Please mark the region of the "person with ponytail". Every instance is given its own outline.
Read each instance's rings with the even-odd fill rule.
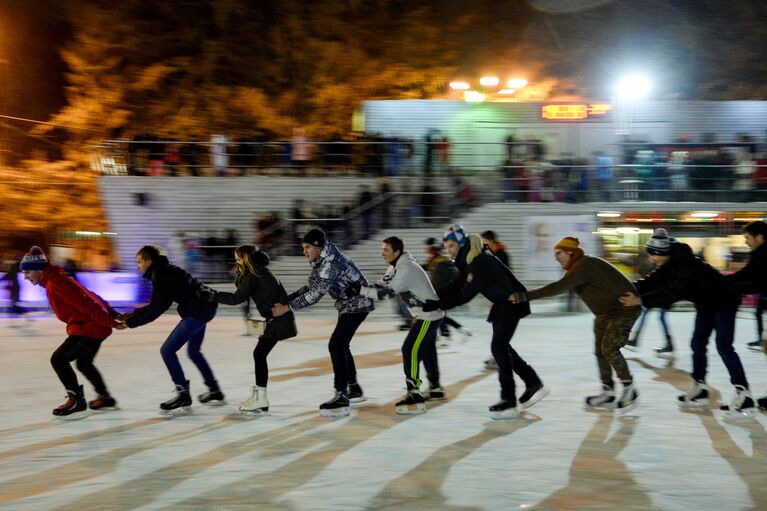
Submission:
[[[531,291],[512,293],[508,299],[513,303],[524,303],[574,290],[596,317],[594,325],[595,341],[595,353],[602,383],[602,393],[587,397],[585,401],[588,407],[619,408],[625,411],[635,407],[638,396],[631,372],[620,350],[628,341],[631,330],[641,311],[640,306],[624,307],[619,300],[624,293],[636,293],[636,289],[629,279],[614,266],[601,258],[585,255],[578,238],[568,236],[560,240],[554,247],[554,257],[566,273],[560,280]],[[613,370],[622,383],[623,391],[619,398],[614,389]]]
[[[198,293],[202,300],[228,305],[238,305],[252,298],[260,315],[266,320],[264,329],[253,352],[255,368],[255,384],[251,389],[251,396],[240,404],[240,411],[247,414],[258,414],[268,411],[269,405],[267,397],[268,368],[267,357],[278,341],[297,336],[297,331],[294,314],[290,312],[278,317],[273,317],[271,309],[275,304],[287,301],[287,293],[280,281],[267,268],[270,262],[268,254],[253,245],[240,245],[235,250],[235,258],[237,269],[236,291],[232,293],[217,291],[211,288],[205,288]]]
[[[493,332],[490,351],[498,364],[498,375],[501,388],[501,401],[488,408],[492,419],[515,419],[519,414],[517,403],[525,410],[547,395],[548,391],[535,371],[516,351],[510,344],[519,322],[531,312],[527,303],[515,304],[506,300],[510,293],[524,292],[525,288],[516,278],[508,267],[503,264],[481,240],[477,234],[468,235],[460,224],[451,225],[443,238],[446,250],[454,261],[459,273],[456,279],[447,287],[438,291],[439,300],[426,300],[423,311],[447,310],[469,302],[479,293],[493,303],[487,320],[492,324]],[[518,402],[516,397],[514,373],[524,381],[526,387]]]

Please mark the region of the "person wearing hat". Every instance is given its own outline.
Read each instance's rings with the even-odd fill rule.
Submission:
[[[760,302],[767,293],[767,242],[767,223],[761,220],[748,223],[742,230],[746,244],[750,250],[749,260],[745,267],[734,273],[723,277],[726,283],[735,286],[736,291],[742,294],[760,293]],[[757,400],[759,406],[763,409],[767,409],[767,395]],[[760,344],[749,343],[749,347],[765,348],[765,344],[760,334]]]
[[[568,236],[560,240],[554,247],[554,257],[566,273],[560,280],[531,291],[514,293],[508,299],[515,304],[553,296],[569,291],[574,290],[595,316],[594,328],[595,340],[595,354],[602,386],[602,393],[586,397],[585,404],[590,407],[615,408],[626,411],[637,406],[638,393],[633,377],[620,350],[627,342],[632,328],[641,311],[639,306],[623,307],[619,300],[625,293],[637,291],[630,281],[617,268],[605,260],[585,254],[577,238]],[[616,394],[613,372],[617,375],[623,387],[620,395]]]
[[[735,319],[741,296],[728,284],[721,273],[694,255],[690,246],[671,238],[665,229],[658,228],[646,245],[646,251],[657,267],[655,271],[634,283],[639,295],[629,291],[620,300],[624,306],[634,307],[640,304],[647,308],[668,307],[676,301],[685,300],[692,302],[696,309],[695,325],[691,341],[693,369],[693,385],[689,393],[678,396],[678,405],[683,408],[704,408],[708,405],[709,389],[705,382],[707,367],[707,345],[712,332],[716,331],[715,341],[718,352],[729,373],[731,382],[735,388],[735,395],[730,405],[722,405],[722,410],[751,415],[754,410],[754,403],[743,366],[734,348]]]
[[[80,418],[86,416],[86,407],[96,410],[116,407],[116,402],[109,392],[100,373],[93,363],[103,341],[112,334],[112,328],[122,328],[116,320],[118,314],[107,302],[75,280],[66,276],[63,269],[49,263],[41,247],[33,246],[20,262],[20,269],[28,281],[45,289],[49,305],[58,319],[66,323],[67,338],[51,356],[51,364],[67,392],[67,400],[52,411],[53,415],[65,418]],[[70,364],[75,360],[77,368],[93,386],[98,395],[96,399],[86,404],[83,387],[78,381],[76,374]]]
[[[208,287],[198,292],[198,296],[205,301],[229,305],[237,305],[252,299],[259,313],[266,321],[253,352],[255,371],[255,385],[251,387],[251,396],[241,403],[239,409],[246,414],[259,414],[268,411],[269,403],[267,396],[268,369],[267,357],[278,341],[297,336],[297,330],[294,314],[290,312],[274,319],[270,308],[275,304],[287,300],[287,293],[282,284],[268,268],[270,261],[268,254],[253,245],[239,245],[234,252],[237,272],[236,293],[221,292]]]
[[[444,247],[442,243],[438,243],[435,238],[431,237],[424,241],[427,260],[423,266],[427,273],[434,289],[438,292],[447,287],[457,278],[458,271],[451,259],[444,255]],[[450,328],[456,330],[463,335],[464,341],[473,336],[473,332],[446,314],[440,326],[440,334],[445,340],[449,340],[450,336]],[[432,396],[434,396],[434,389],[432,389]],[[441,343],[439,347],[444,347]],[[496,365],[493,369],[497,369]],[[491,360],[495,363],[494,359]]]
[[[454,224],[449,227],[442,239],[459,272],[457,279],[447,288],[438,291],[439,300],[426,300],[423,310],[427,312],[439,309],[447,310],[469,302],[479,293],[493,303],[487,319],[493,327],[491,351],[498,364],[498,374],[502,400],[488,408],[492,419],[514,419],[519,416],[518,404],[525,409],[530,407],[547,395],[548,391],[535,371],[516,351],[510,344],[520,320],[530,314],[529,304],[513,304],[506,299],[512,293],[525,291],[525,287],[518,281],[511,271],[492,254],[476,234],[468,235],[460,224]],[[526,389],[517,402],[514,378],[514,372],[525,382]]]
[[[350,415],[349,402],[360,402],[366,399],[361,387],[357,381],[356,369],[350,347],[351,340],[362,322],[375,307],[372,300],[360,294],[361,287],[368,285],[368,281],[353,261],[332,243],[321,229],[314,228],[308,231],[302,239],[303,252],[312,268],[307,284],[287,297],[286,303],[278,303],[272,307],[272,316],[279,317],[291,311],[297,311],[317,303],[325,294],[329,294],[335,301],[335,306],[338,312],[338,320],[328,344],[334,375],[334,396],[320,405],[320,415],[332,417]]]
[[[189,384],[176,353],[187,344],[187,353],[202,375],[208,390],[197,397],[203,404],[216,405],[225,404],[224,396],[211,368],[201,351],[207,325],[216,315],[218,304],[204,301],[196,293],[204,288],[203,284],[183,268],[171,264],[166,256],[161,254],[157,246],[145,245],[139,249],[136,255],[138,270],[152,285],[152,295],[148,304],[120,317],[128,328],[136,328],[154,321],[170,308],[174,302],[178,304],[177,312],[181,319],[160,348],[161,354],[175,387],[173,396],[160,404],[161,413],[167,415],[190,413],[192,401],[189,389]]]

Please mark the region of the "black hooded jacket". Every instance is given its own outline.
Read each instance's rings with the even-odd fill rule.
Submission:
[[[297,335],[297,330],[294,313],[291,311],[277,318],[273,318],[271,308],[278,303],[287,303],[287,292],[281,283],[266,267],[270,261],[268,255],[262,251],[258,251],[253,254],[252,258],[261,276],[250,273],[238,275],[237,288],[234,293],[222,292],[216,292],[212,294],[208,294],[215,302],[228,305],[236,305],[252,299],[262,317],[268,320],[265,332],[262,337],[275,338],[279,340],[286,339]]]
[[[694,255],[689,245],[674,241],[671,245],[669,260],[646,277],[634,283],[642,300],[642,305],[648,308],[660,307],[667,308],[675,302],[681,300],[687,300],[694,303],[698,313],[711,314],[721,311],[737,310],[740,302],[740,296],[732,287],[727,285],[721,273]]]
[[[455,281],[448,287],[438,293],[440,298],[439,302],[443,310],[450,309],[468,302],[480,293],[493,303],[487,320],[491,322],[507,319],[516,318],[520,319],[530,314],[530,303],[515,304],[507,300],[511,293],[527,291],[524,285],[518,281],[509,268],[507,267],[485,247],[471,262],[467,263],[467,256],[470,249],[470,243],[468,242],[462,246],[456,258],[455,263],[459,273]]]
[[[749,260],[746,266],[740,270],[730,275],[724,277],[726,283],[735,286],[736,291],[743,294],[767,293],[767,243],[763,243],[750,253]]]
[[[183,318],[191,318],[202,321],[208,322],[215,317],[218,304],[206,302],[198,297],[197,292],[203,288],[202,283],[182,268],[169,263],[167,257],[161,256],[152,263],[144,274],[144,278],[150,280],[153,288],[150,303],[145,306],[135,310],[126,321],[127,327],[134,328],[152,322],[169,309],[174,302],[178,303],[177,313]]]

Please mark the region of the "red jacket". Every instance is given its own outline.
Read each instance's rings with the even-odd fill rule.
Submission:
[[[73,279],[66,276],[62,268],[49,264],[44,270],[40,284],[45,288],[49,304],[56,317],[67,324],[67,334],[71,336],[81,336],[94,339],[105,339],[112,333],[113,317],[117,314],[105,300],[90,291]]]

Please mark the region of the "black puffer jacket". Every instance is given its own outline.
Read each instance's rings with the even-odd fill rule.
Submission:
[[[511,293],[527,291],[524,285],[519,282],[508,267],[507,267],[485,247],[471,262],[467,263],[467,256],[470,250],[470,243],[466,243],[460,250],[456,258],[455,263],[459,273],[455,281],[447,288],[439,292],[441,309],[446,310],[468,302],[480,293],[493,303],[487,320],[491,322],[514,318],[522,318],[530,314],[530,303],[515,304],[507,300]]]
[[[183,318],[191,318],[202,321],[208,322],[216,316],[217,304],[203,301],[198,296],[197,292],[203,288],[203,284],[185,270],[169,263],[167,257],[161,256],[145,271],[144,278],[151,281],[153,290],[150,303],[145,306],[135,310],[126,321],[127,327],[134,328],[152,322],[169,309],[174,302],[178,303],[177,313]]]
[[[217,292],[208,295],[215,302],[228,305],[236,305],[252,299],[256,305],[260,315],[268,321],[265,332],[262,337],[273,338],[281,340],[297,336],[297,330],[294,313],[291,311],[277,318],[273,318],[271,309],[276,303],[287,303],[287,293],[282,284],[266,267],[269,263],[269,257],[265,252],[257,251],[252,256],[253,261],[257,266],[260,276],[250,273],[238,277],[237,284],[237,289],[235,293]]]
[[[736,310],[740,302],[740,295],[726,284],[723,275],[718,271],[694,255],[689,245],[675,241],[671,246],[669,261],[646,277],[634,283],[642,300],[643,306],[650,308],[656,307],[667,308],[675,302],[681,300],[687,300],[694,303],[697,311],[706,314],[711,314],[719,311]]]

